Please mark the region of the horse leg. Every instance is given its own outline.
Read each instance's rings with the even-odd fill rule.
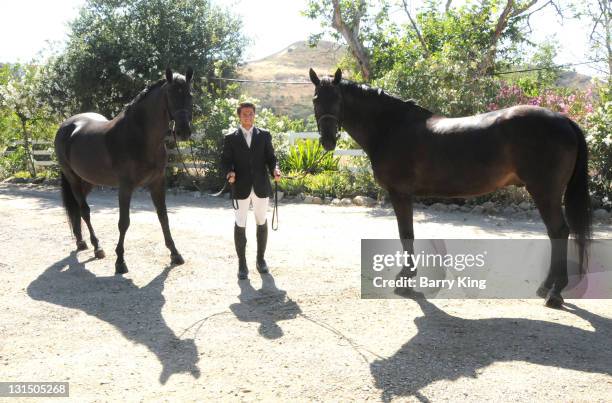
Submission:
[[[131,198],[133,190],[133,186],[121,183],[119,189],[119,200],[120,216],[118,226],[120,233],[119,240],[116,249],[117,259],[115,265],[115,274],[123,274],[128,272],[127,266],[124,259],[124,241],[126,232],[129,227],[130,223],[129,213]]]
[[[82,236],[81,215],[77,197],[76,197],[79,193],[79,187],[80,178],[68,168],[64,168],[62,171],[62,175],[61,182],[63,203],[67,213],[72,231],[76,239],[76,243],[77,251],[81,251],[87,249],[88,247]]]
[[[170,231],[165,199],[165,179],[162,177],[161,179],[153,183],[150,187],[150,192],[152,200],[154,204],[163,233],[166,247],[171,251],[171,264],[180,265],[184,263],[184,260],[176,248]]]
[[[101,259],[105,257],[105,254],[102,248],[99,247],[99,242],[96,236],[90,220],[90,209],[87,203],[86,198],[92,188],[91,184],[81,179],[80,184],[80,191],[75,192],[75,197],[80,208],[80,213],[88,228],[90,235],[90,240],[94,248],[94,253],[96,258]]]
[[[528,188],[533,198],[547,229],[548,235],[551,241],[551,261],[548,275],[537,291],[538,296],[545,298],[545,305],[549,307],[560,308],[564,302],[561,293],[568,283],[567,262],[567,246],[569,234],[569,228],[563,215],[561,204],[561,196],[551,196],[545,192],[533,192]]]
[[[414,241],[413,218],[413,204],[412,195],[403,194],[395,192],[390,192],[390,197],[395,213],[398,226],[399,234],[403,249],[407,253],[412,256],[414,252]],[[416,269],[411,259],[408,266],[404,266],[398,275],[398,277],[412,277],[416,276]]]

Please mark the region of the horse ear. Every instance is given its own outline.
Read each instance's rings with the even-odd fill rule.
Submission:
[[[331,82],[335,85],[339,84],[341,80],[342,76],[342,72],[340,68],[338,68],[335,73],[334,76],[333,82]]]
[[[311,82],[316,86],[317,86],[320,84],[320,80],[317,75],[315,71],[311,68],[310,67],[309,73]]]
[[[167,66],[165,73],[166,79],[168,83],[172,82],[173,78],[173,74],[171,69],[168,67]]]
[[[186,74],[186,81],[189,82],[192,80],[193,76],[193,69],[192,67],[188,67]]]

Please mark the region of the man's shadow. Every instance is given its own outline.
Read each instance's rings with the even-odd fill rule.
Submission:
[[[191,373],[196,379],[201,375],[197,366],[198,356],[197,348],[193,339],[179,339],[167,325],[162,315],[162,309],[166,301],[163,295],[164,283],[172,267],[168,266],[146,286],[139,288],[130,279],[119,276],[97,277],[84,267],[94,257],[82,263],[77,260],[76,252],[72,252],[69,256],[48,267],[41,275],[28,286],[27,292],[31,298],[82,311],[114,326],[127,339],[145,346],[157,357],[163,368],[159,378],[160,383],[165,384],[171,375],[184,372]]]
[[[238,280],[241,292],[238,298],[241,302],[230,305],[230,309],[240,321],[251,322],[259,322],[260,324],[258,331],[264,337],[270,339],[276,339],[283,336],[283,329],[276,323],[283,320],[295,319],[302,311],[296,302],[287,297],[286,291],[280,290],[276,287],[274,279],[271,274],[262,274],[262,287],[258,290],[254,289],[249,280]]]
[[[566,304],[567,310],[591,324],[593,331],[545,321],[516,318],[483,319],[473,320],[451,316],[428,301],[421,294],[414,292],[412,297],[419,305],[424,315],[414,320],[419,332],[390,358],[377,360],[371,363],[370,368],[377,387],[382,390],[382,399],[387,402],[395,396],[414,396],[422,401],[428,401],[419,391],[430,384],[440,380],[455,380],[461,377],[477,378],[477,371],[496,362],[513,361],[523,361],[545,366],[556,367],[591,373],[612,374],[612,320],[591,313],[574,305]]]

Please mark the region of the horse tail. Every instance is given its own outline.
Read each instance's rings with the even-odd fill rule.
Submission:
[[[76,236],[75,230],[80,224],[81,217],[80,210],[78,203],[74,195],[70,184],[67,178],[63,172],[61,172],[61,191],[63,204],[70,222],[71,229],[74,235]]]
[[[574,234],[579,250],[579,266],[580,274],[584,274],[588,265],[588,245],[591,239],[592,233],[592,210],[588,186],[589,182],[588,169],[588,152],[587,145],[584,133],[576,123],[568,119],[575,131],[578,142],[578,147],[575,165],[572,176],[565,190],[565,213],[571,233]]]

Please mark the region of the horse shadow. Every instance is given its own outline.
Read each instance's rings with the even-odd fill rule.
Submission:
[[[552,367],[556,367],[591,373],[612,374],[612,320],[589,312],[574,305],[566,303],[566,310],[589,322],[593,331],[545,321],[517,318],[465,319],[449,315],[425,299],[421,294],[414,292],[411,298],[418,303],[424,315],[415,319],[418,333],[391,357],[374,361],[369,365],[377,387],[382,390],[381,400],[389,401],[396,396],[413,396],[422,401],[429,400],[418,391],[430,384],[440,380],[455,380],[461,377],[477,378],[479,370],[496,362],[521,361]]]
[[[197,348],[193,339],[179,339],[167,325],[162,315],[162,309],[165,303],[163,294],[164,284],[173,266],[168,266],[146,286],[138,288],[131,279],[118,276],[97,277],[85,268],[85,264],[93,260],[92,258],[84,262],[79,262],[74,251],[69,256],[53,264],[28,286],[27,293],[34,300],[43,301],[73,309],[78,309],[114,326],[125,338],[148,348],[157,358],[163,367],[158,381],[164,385],[172,374],[189,373],[196,379],[201,375],[197,366],[198,356]]]
[[[238,283],[241,291],[238,297],[240,302],[231,305],[230,309],[239,321],[250,322],[256,322],[260,323],[258,331],[261,336],[270,339],[277,339],[283,336],[283,331],[277,322],[284,320],[289,320],[294,319],[303,312],[296,302],[287,297],[286,291],[280,290],[276,287],[273,275],[269,274],[262,274],[262,287],[258,290],[254,289],[249,280],[239,280]]]

